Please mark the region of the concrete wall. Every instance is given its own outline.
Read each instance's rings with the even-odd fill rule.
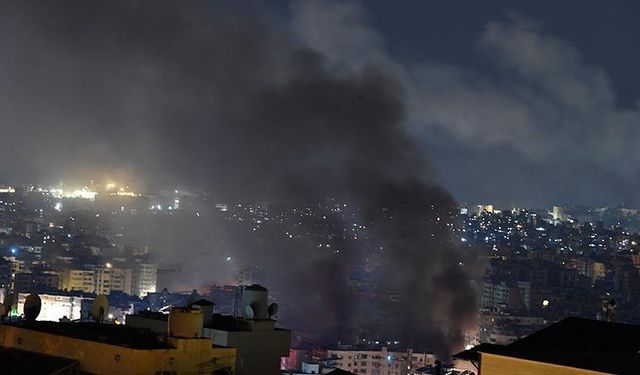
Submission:
[[[290,339],[290,331],[286,330],[264,331],[226,331],[204,328],[204,335],[212,338],[214,344],[237,348],[237,361],[236,363],[237,375],[280,375],[280,361],[281,357],[285,357],[289,355]]]
[[[280,375],[281,357],[289,356],[290,340],[290,331],[281,329],[266,331],[228,331],[204,328],[202,336],[209,337],[213,344],[237,349],[237,355],[236,365],[237,375]],[[126,324],[133,327],[146,328],[161,334],[167,332],[167,322],[150,318],[134,316],[127,316]]]
[[[168,334],[168,322],[166,321],[137,316],[135,315],[126,315],[126,325],[137,328],[146,328],[156,333],[166,335]]]
[[[164,371],[176,371],[180,373],[200,373],[228,367],[233,370],[235,365],[235,348],[212,348],[210,339],[177,339],[169,338],[169,344],[175,348],[163,349],[138,349],[79,339],[37,331],[9,325],[0,325],[0,346],[13,348],[77,360],[80,364],[79,371],[97,374],[153,374]]]

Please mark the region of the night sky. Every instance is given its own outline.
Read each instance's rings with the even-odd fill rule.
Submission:
[[[502,206],[544,206],[570,203],[592,205],[638,205],[636,190],[638,177],[636,145],[639,139],[640,55],[638,48],[640,4],[634,1],[488,1],[409,1],[405,2],[370,1],[363,3],[364,23],[383,40],[381,44],[389,57],[407,69],[433,71],[427,80],[415,83],[426,93],[424,101],[417,100],[416,107],[428,107],[409,124],[420,136],[443,184],[450,189],[458,200],[471,203],[492,202]],[[427,100],[440,95],[439,108],[433,109]]]
[[[283,49],[302,48],[323,58],[322,66],[329,71],[377,69],[394,77],[403,93],[404,111],[402,123],[425,158],[424,177],[441,183],[460,203],[493,203],[499,206],[547,206],[556,204],[615,205],[637,206],[639,111],[640,53],[638,47],[640,4],[634,1],[535,1],[411,1],[403,2],[369,1],[365,2],[245,2],[209,2],[210,22],[226,30],[237,26],[238,33],[229,33],[228,38],[244,41],[251,32],[274,35],[269,43],[286,45]],[[155,30],[154,21],[147,22],[135,16],[122,20],[116,4],[90,16],[102,21],[86,22],[75,19],[89,10],[76,4],[54,5],[33,1],[20,6],[3,1],[0,19],[0,107],[4,144],[0,153],[0,177],[3,183],[53,183],[111,176],[134,176],[147,182],[189,187],[194,179],[171,171],[161,156],[167,153],[169,134],[180,134],[167,120],[181,123],[236,121],[217,115],[203,114],[205,95],[216,101],[221,93],[201,90],[208,85],[244,91],[249,83],[241,81],[210,82],[196,77],[184,77],[181,68],[204,77],[213,70],[218,81],[233,64],[230,58],[213,68],[180,59],[181,51],[194,58],[207,42],[200,34]],[[265,51],[243,53],[239,43],[217,44],[215,52],[244,60],[240,67]],[[174,161],[202,160],[201,154],[183,158],[184,153],[202,145],[199,140],[177,141]],[[171,15],[141,2],[117,2],[136,6],[171,24]],[[157,109],[159,105],[179,102],[187,110],[181,115]],[[270,58],[285,60],[290,58],[274,54]],[[170,47],[154,42],[168,39]],[[216,174],[230,173],[222,167]],[[255,20],[260,26],[247,26]]]

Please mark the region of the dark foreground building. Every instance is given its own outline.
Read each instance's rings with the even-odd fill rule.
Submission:
[[[559,322],[519,340],[507,345],[481,344],[471,349],[456,354],[454,358],[472,361],[482,375],[541,374],[558,374],[562,375],[585,374],[640,374],[640,326],[571,317]]]
[[[189,325],[183,324],[171,334],[159,335],[151,331],[113,324],[101,324],[94,322],[73,322],[23,321],[0,324],[0,359],[5,365],[0,370],[0,374],[65,374],[69,373],[108,374],[205,374],[226,375],[235,373],[236,349],[212,345],[211,340],[200,336],[189,336]]]
[[[240,302],[242,316],[235,316],[214,314],[214,307],[212,303],[206,300],[194,301],[186,308],[180,309],[181,313],[188,315],[192,310],[202,314],[202,319],[194,330],[198,330],[194,336],[209,338],[212,345],[235,348],[235,370],[234,375],[280,375],[281,358],[289,354],[291,331],[276,327],[275,314],[277,310],[277,304],[268,304],[268,290],[260,285],[242,286]],[[158,333],[166,332],[168,315],[159,313],[141,312],[134,315],[127,316],[126,325],[132,327],[145,328]]]

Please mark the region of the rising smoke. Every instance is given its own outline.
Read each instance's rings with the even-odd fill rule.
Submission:
[[[265,283],[299,315],[291,318],[293,328],[307,327],[321,340],[332,341],[367,324],[377,325],[381,333],[411,345],[435,348],[441,355],[460,343],[462,331],[473,319],[477,307],[471,281],[477,268],[472,257],[455,246],[449,231],[456,204],[449,194],[434,183],[429,165],[406,132],[404,87],[392,72],[372,61],[354,69],[329,69],[325,55],[300,43],[259,8],[241,12],[232,5],[200,1],[181,3],[174,1],[2,1],[0,15],[0,106],[4,138],[9,140],[0,152],[0,174],[17,182],[39,181],[127,172],[150,185],[184,186],[194,190],[213,192],[227,201],[269,202],[275,212],[289,212],[295,208],[317,207],[330,200],[343,206],[342,214],[329,216],[323,230],[334,230],[328,248],[308,239],[289,239],[274,229],[252,237],[213,228],[239,259],[263,269]],[[189,245],[179,249],[187,272],[205,281],[215,281],[218,257],[207,257],[207,252]],[[393,301],[365,303],[353,279],[358,272],[372,280],[373,292],[383,296],[399,293]],[[355,221],[368,227],[367,237],[360,240],[342,238]],[[188,227],[194,237],[208,229],[206,223]],[[154,251],[176,252],[174,245]],[[312,231],[316,224],[300,223]]]

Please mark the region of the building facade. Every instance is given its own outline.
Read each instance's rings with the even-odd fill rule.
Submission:
[[[199,337],[189,338],[167,335],[161,336],[145,331],[121,325],[91,323],[49,322],[36,321],[32,322],[21,321],[8,324],[0,324],[0,347],[14,349],[78,361],[78,373],[105,374],[200,374],[228,375],[235,374],[236,350],[232,348],[213,346],[210,339]]]
[[[328,356],[331,362],[332,367],[352,372],[356,374],[379,375],[406,375],[419,368],[435,365],[436,357],[433,353],[421,353],[413,352],[410,348],[406,351],[388,351],[386,347],[383,347],[379,350],[328,350]]]

